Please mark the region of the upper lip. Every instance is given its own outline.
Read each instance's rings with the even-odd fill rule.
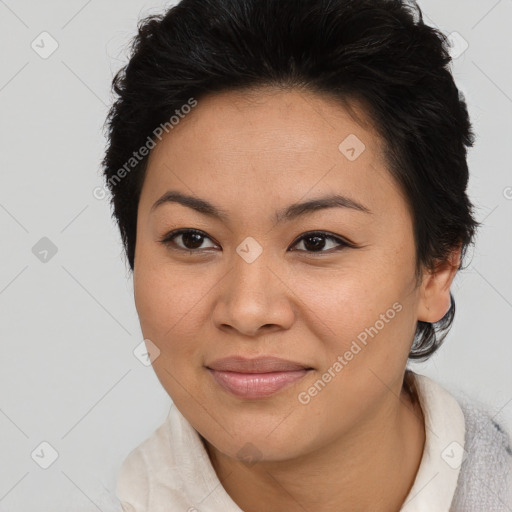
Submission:
[[[301,370],[306,369],[312,369],[309,366],[296,362],[274,357],[265,356],[251,359],[238,356],[234,356],[215,360],[205,366],[210,369],[221,371],[228,371],[244,373],[264,373]]]

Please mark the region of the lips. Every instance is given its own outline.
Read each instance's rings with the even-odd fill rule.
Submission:
[[[239,398],[250,399],[266,398],[303,378],[313,368],[300,363],[273,357],[261,357],[253,359],[248,359],[241,357],[231,357],[213,361],[206,366],[213,379],[226,391]]]
[[[227,371],[243,373],[258,373],[281,372],[309,369],[309,366],[275,357],[261,357],[250,359],[236,356],[216,360],[206,365],[210,369],[221,371]]]

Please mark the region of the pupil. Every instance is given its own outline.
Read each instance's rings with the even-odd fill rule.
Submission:
[[[304,243],[306,248],[308,249],[312,248],[313,249],[322,249],[325,245],[325,238],[320,236],[311,236],[304,239]],[[312,240],[316,241],[312,244],[310,244],[307,242],[311,240]]]
[[[197,248],[201,246],[203,241],[203,236],[199,234],[195,233],[183,233],[182,236],[184,245],[188,248],[193,249]],[[190,242],[190,238],[194,238],[195,236],[195,242],[193,239],[191,243]],[[189,246],[191,245],[192,247]]]

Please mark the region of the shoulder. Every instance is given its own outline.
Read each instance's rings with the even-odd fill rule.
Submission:
[[[116,493],[121,502],[123,511],[129,512],[137,510],[147,510],[147,491],[149,486],[148,477],[147,464],[144,455],[143,446],[147,445],[147,439],[129,453],[122,464],[117,477]]]
[[[457,484],[457,488],[450,512],[486,510],[501,511],[510,511],[510,505],[512,501],[512,436],[510,431],[497,417],[499,411],[495,412],[492,407],[461,393],[455,393],[455,397],[460,406],[465,418],[465,434],[464,457],[461,467]]]
[[[139,511],[140,510],[148,510],[149,496],[151,485],[149,479],[152,472],[165,462],[161,460],[164,453],[163,447],[166,445],[167,437],[167,426],[165,422],[150,435],[146,438],[137,446],[128,453],[122,464],[117,476],[116,492],[118,497],[121,501],[123,508],[123,512]]]
[[[183,445],[182,433],[180,429],[183,425],[175,407],[171,407],[166,419],[158,428],[127,455],[118,473],[116,491],[117,495],[123,506],[123,512],[140,512],[150,510],[156,512],[161,503],[166,502],[172,504],[177,503],[179,491],[183,487],[182,476],[184,469],[176,454],[186,450],[190,447]]]
[[[466,451],[470,450],[478,453],[485,458],[489,460],[494,459],[505,461],[512,458],[512,436],[510,430],[502,421],[497,419],[499,411],[495,413],[492,408],[474,399],[458,396],[457,400],[464,414],[466,427]]]

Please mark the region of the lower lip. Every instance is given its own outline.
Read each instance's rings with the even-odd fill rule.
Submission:
[[[309,371],[307,369],[292,371],[287,371],[264,373],[240,373],[228,371],[222,371],[207,369],[220,386],[232,394],[240,398],[251,399],[263,398],[271,395],[297,381],[303,378]]]

